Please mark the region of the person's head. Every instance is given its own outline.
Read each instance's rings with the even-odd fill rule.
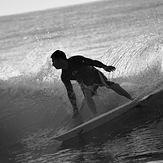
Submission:
[[[51,56],[53,64],[53,66],[57,69],[66,69],[68,66],[68,62],[66,56],[64,52],[60,50],[56,50]]]

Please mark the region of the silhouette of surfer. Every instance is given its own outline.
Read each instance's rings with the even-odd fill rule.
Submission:
[[[117,83],[109,81],[108,80],[101,71],[98,70],[94,67],[102,68],[106,71],[108,72],[115,71],[116,68],[113,66],[108,66],[97,60],[93,60],[79,55],[73,56],[67,59],[66,55],[63,51],[59,50],[56,50],[51,56],[52,61],[53,65],[56,69],[62,69],[61,79],[65,86],[67,90],[67,94],[72,105],[73,109],[73,114],[72,118],[79,114],[78,110],[75,93],[74,92],[73,87],[71,83],[71,80],[76,80],[79,84],[89,107],[95,116],[97,114],[96,107],[93,99],[92,98],[96,93],[98,87],[102,87],[105,86],[106,88],[114,90],[117,93],[131,100],[133,100],[129,93],[127,92]]]

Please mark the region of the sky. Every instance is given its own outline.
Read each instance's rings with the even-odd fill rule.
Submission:
[[[23,13],[25,12],[41,10],[51,8],[66,6],[71,5],[83,3],[94,1],[96,0],[0,0],[0,16],[5,15],[10,15],[19,13]]]

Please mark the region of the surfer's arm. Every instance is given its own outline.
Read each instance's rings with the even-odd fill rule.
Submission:
[[[106,71],[110,72],[115,70],[115,67],[113,66],[108,66],[97,60],[93,60],[88,58],[83,57],[82,62],[82,63],[86,65],[93,66],[97,67],[102,68]]]
[[[76,99],[76,95],[75,94],[71,83],[70,80],[68,80],[65,78],[61,76],[61,79],[64,84],[66,88],[68,97],[72,105],[74,110],[78,109],[77,106]]]

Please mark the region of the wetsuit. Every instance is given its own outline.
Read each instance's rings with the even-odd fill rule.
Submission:
[[[82,86],[83,84],[87,86],[94,86],[93,89],[92,95],[94,95],[94,92],[97,90],[98,86],[103,85],[100,78],[99,73],[100,73],[103,78],[108,86],[110,86],[115,83],[113,82],[108,81],[106,77],[98,70],[94,67],[104,68],[106,65],[96,60],[89,59],[82,56],[73,56],[68,59],[68,68],[66,69],[62,69],[62,72],[61,79],[65,86],[67,90],[68,96],[72,104],[76,101],[76,97],[75,97],[72,85],[70,81],[71,80],[75,80]]]

